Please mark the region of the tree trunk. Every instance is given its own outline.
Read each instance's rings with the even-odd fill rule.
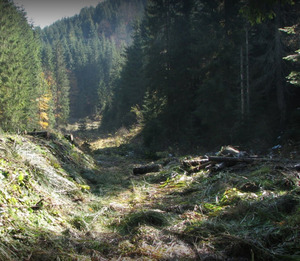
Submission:
[[[248,26],[246,26],[246,55],[245,53],[246,57],[246,93],[247,101],[246,99],[247,105],[247,114],[249,118],[250,110],[250,91],[249,74],[249,41],[248,30]]]
[[[282,46],[279,29],[281,25],[280,22],[281,11],[280,8],[280,4],[277,4],[276,6],[275,13],[276,11],[275,22],[275,66],[276,70],[275,75],[275,82],[277,97],[278,108],[280,113],[280,124],[283,125],[285,121],[286,115],[286,105],[284,88],[284,84],[282,80],[282,61],[283,55],[282,50]]]
[[[243,48],[241,45],[240,54],[240,88],[241,104],[241,112],[242,120],[244,119],[245,109],[244,92],[244,77],[243,66],[244,68],[243,61]]]

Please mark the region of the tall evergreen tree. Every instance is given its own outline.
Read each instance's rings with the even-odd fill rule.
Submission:
[[[0,2],[0,91],[0,123],[2,128],[6,130],[12,130],[37,127],[39,119],[38,103],[39,93],[39,89],[42,84],[43,79],[40,77],[41,73],[40,52],[40,44],[37,33],[33,29],[27,22],[24,12],[13,5],[12,1],[2,0]]]
[[[120,76],[120,81],[119,81],[114,94],[114,102],[113,108],[116,114],[116,119],[119,125],[129,126],[136,122],[135,114],[131,111],[134,106],[141,108],[145,92],[146,87],[145,82],[145,78],[143,66],[144,66],[143,42],[141,34],[141,26],[138,21],[135,27],[135,31],[133,35],[133,43],[130,47],[126,48],[125,55],[126,63],[123,67]]]

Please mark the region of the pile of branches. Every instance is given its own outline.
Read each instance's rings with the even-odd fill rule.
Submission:
[[[220,151],[213,155],[208,155],[199,157],[192,159],[187,160],[183,160],[182,165],[191,173],[197,172],[201,170],[207,170],[216,171],[221,170],[227,167],[231,167],[238,164],[249,164],[257,162],[280,162],[284,160],[279,158],[266,157],[262,157],[255,155],[251,155],[245,151],[241,151],[234,147],[230,146],[223,146]],[[296,168],[300,168],[300,164],[296,164],[292,167]]]
[[[267,157],[263,157],[256,155],[250,154],[245,151],[241,151],[236,148],[232,146],[223,146],[220,151],[213,155],[209,155],[201,156],[191,159],[182,160],[182,164],[185,170],[189,173],[194,173],[203,170],[218,171],[226,168],[235,166],[240,167],[250,164],[255,163],[267,162],[280,163],[284,163],[288,164],[288,167],[296,170],[300,172],[300,163],[293,161],[281,158],[275,158],[271,156]],[[141,175],[153,172],[158,172],[163,169],[163,165],[155,163],[150,164],[135,166],[133,169],[133,175]]]

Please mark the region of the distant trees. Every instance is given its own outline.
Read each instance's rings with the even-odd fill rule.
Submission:
[[[111,106],[104,116],[103,123],[106,127],[119,127],[123,125],[128,126],[136,122],[135,114],[131,110],[133,106],[141,107],[145,93],[145,81],[143,56],[144,58],[143,49],[143,44],[141,34],[141,29],[138,21],[135,25],[135,30],[133,34],[133,44],[125,49],[123,56],[127,59],[125,64],[120,60],[122,67],[119,67],[119,71],[113,83],[113,98]]]
[[[80,14],[68,19],[64,19],[43,30],[30,26],[26,19],[26,14],[9,0],[0,0],[0,96],[0,124],[3,129],[8,130],[31,128],[50,128],[66,123],[70,116],[77,118],[93,115],[101,113],[111,106],[112,102],[113,90],[118,79],[122,64],[121,50],[132,41],[130,37],[133,21],[137,18],[142,16],[146,0],[112,0],[101,3],[95,8],[84,8]]]
[[[132,25],[134,20],[143,15],[145,0],[112,0],[101,2],[98,6],[82,9],[79,15],[59,21],[42,31],[42,38],[44,42],[44,64],[50,63],[46,55],[50,45],[53,58],[57,55],[56,44],[60,43],[60,52],[65,61],[65,68],[68,72],[69,88],[70,117],[75,118],[79,118],[93,115],[101,113],[111,107],[113,89],[122,65],[120,53],[123,48],[131,42],[130,35],[132,31]],[[52,73],[54,68],[50,69],[49,64],[46,66]]]

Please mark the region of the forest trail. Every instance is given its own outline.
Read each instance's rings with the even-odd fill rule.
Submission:
[[[299,1],[268,1],[268,6],[258,4],[252,5],[250,1],[175,1],[117,0],[101,1],[97,7],[85,8],[76,16],[63,19],[44,29],[34,27],[27,19],[26,12],[9,0],[0,0],[0,261],[16,261],[177,260],[206,260],[247,261],[300,260],[300,145],[300,98],[299,50]],[[237,160],[217,163],[212,156],[202,165],[183,164],[184,160],[203,157],[198,148],[219,148],[229,141],[262,150],[276,144],[294,142],[291,146],[277,147],[276,161]],[[157,165],[155,172],[137,175],[132,170],[137,166],[143,167],[149,163]],[[72,143],[62,134],[73,133],[76,138]],[[38,137],[35,130],[46,130],[54,131]],[[115,134],[102,134],[101,131],[119,129]],[[199,155],[181,155],[182,151],[192,152]],[[75,117],[73,124],[65,126],[71,117]]]
[[[300,208],[299,171],[295,164],[287,164],[286,161],[241,163],[219,170],[205,169],[197,170],[190,166],[183,166],[182,161],[188,157],[171,157],[166,153],[157,153],[156,163],[162,166],[162,171],[133,176],[133,168],[138,165],[145,165],[151,161],[141,151],[139,147],[129,143],[120,143],[118,135],[99,140],[94,140],[88,147],[89,155],[69,142],[61,136],[54,134],[48,139],[34,137],[3,134],[0,139],[1,164],[0,169],[1,185],[0,202],[1,206],[0,253],[0,260],[181,260],[299,260],[299,224]],[[294,154],[294,162],[299,162],[298,154]]]

